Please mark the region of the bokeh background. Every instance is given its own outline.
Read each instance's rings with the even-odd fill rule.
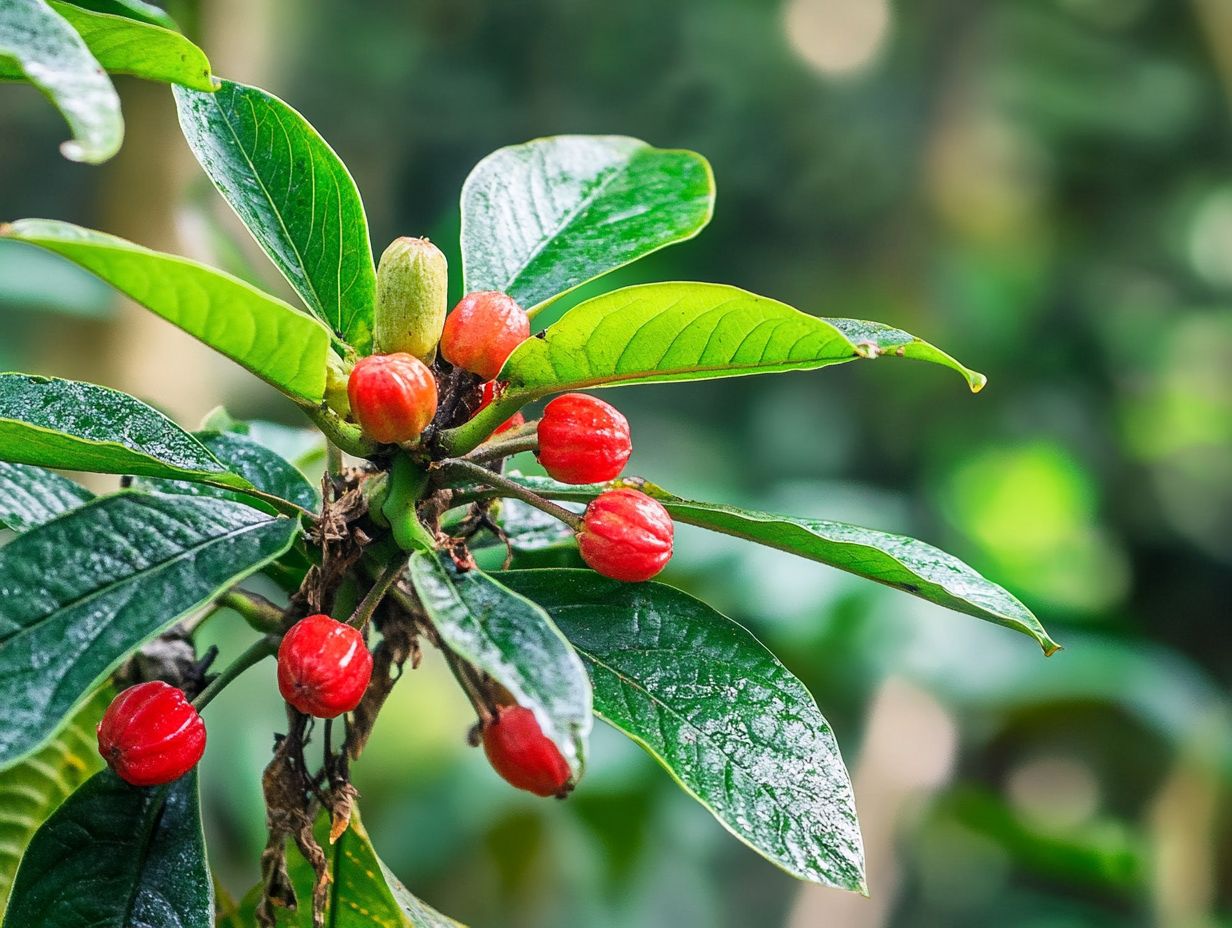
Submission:
[[[568,803],[544,802],[508,789],[464,742],[470,710],[433,654],[400,685],[357,772],[366,824],[387,864],[421,897],[472,926],[623,928],[669,926],[1232,926],[1231,730],[1226,687],[1232,664],[1232,13],[1228,0],[537,0],[205,1],[170,6],[222,75],[267,87],[303,111],[349,164],[366,201],[377,250],[398,234],[427,234],[456,259],[457,191],[471,166],[493,148],[552,133],[622,133],[707,154],[719,180],[718,213],[704,235],[612,275],[578,295],[648,279],[732,282],[820,314],[878,319],[921,334],[991,377],[977,398],[946,370],[885,360],[802,374],[620,391],[636,437],[632,470],[687,495],[905,532],[957,553],[1029,603],[1067,649],[1048,660],[1027,639],[816,565],[719,536],[683,530],[668,578],[753,628],[813,690],[851,765],[868,853],[870,900],[797,884],[734,840],[632,744],[600,729],[589,774]],[[178,133],[168,89],[119,79],[129,131],[122,154],[101,169],[71,164],[56,154],[65,127],[30,88],[0,87],[0,218],[64,218],[214,262],[272,288],[282,287],[204,179]],[[188,425],[222,402],[236,415],[296,424],[294,411],[254,379],[56,259],[9,244],[0,249],[0,366],[105,382],[155,400]],[[263,829],[258,776],[282,717],[267,664],[214,703],[203,782],[212,855],[224,885],[239,895],[255,882]],[[219,616],[202,633],[232,654],[249,635],[236,616]]]

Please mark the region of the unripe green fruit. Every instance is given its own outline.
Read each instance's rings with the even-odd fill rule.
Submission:
[[[400,237],[390,244],[381,257],[378,267],[373,332],[375,354],[409,353],[428,363],[434,359],[447,311],[448,269],[446,258],[438,248],[425,238]]]

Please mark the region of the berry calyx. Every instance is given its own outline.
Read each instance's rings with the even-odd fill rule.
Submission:
[[[498,291],[479,291],[466,295],[446,318],[440,342],[440,350],[445,359],[454,365],[476,374],[485,380],[492,380],[498,375],[508,357],[530,334],[529,318],[520,305],[509,296]]]
[[[323,614],[316,614],[299,621],[286,633],[279,648],[277,673],[279,689],[284,699],[300,712],[321,718],[333,718],[354,709],[362,699],[372,676],[373,659],[359,630]]]
[[[118,776],[131,785],[141,787],[161,785],[176,780],[194,767],[202,757],[206,743],[206,731],[202,719],[183,691],[164,682],[152,681],[131,686],[118,694],[108,707],[97,727],[98,752]]]
[[[652,578],[664,568],[672,556],[674,528],[670,515],[660,503],[644,493],[630,487],[603,492],[587,506],[578,535],[579,552],[586,564],[602,575],[625,582],[640,582]]]
[[[352,413],[367,436],[381,443],[401,443],[418,437],[432,420],[435,414],[438,400],[437,384],[431,371],[422,361],[407,352],[388,355],[372,355],[357,362],[350,373],[347,390]]]
[[[376,281],[376,295],[373,318],[373,341],[375,352],[380,354],[409,353],[429,363],[434,357],[447,311],[448,266],[444,254],[426,238],[400,237],[390,244],[380,258]]]
[[[499,384],[494,380],[489,380],[481,385],[481,400],[476,410],[476,414],[491,404],[497,395]],[[500,425],[494,429],[493,434],[497,435],[521,426],[525,424],[525,417],[520,411],[515,413]]]
[[[552,478],[565,483],[578,484],[605,482],[617,478],[632,453],[628,422],[618,410],[604,401],[584,394],[570,393],[558,397],[547,404],[537,430],[539,443],[538,460]]]
[[[554,743],[544,735],[532,711],[523,706],[502,706],[496,719],[487,723],[482,734],[484,750],[495,771],[511,785],[539,796],[563,798],[574,788],[568,764]]]

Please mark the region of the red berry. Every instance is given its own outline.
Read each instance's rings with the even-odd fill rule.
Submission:
[[[411,440],[419,436],[435,416],[438,398],[437,385],[431,370],[419,359],[407,353],[372,355],[358,361],[349,375],[348,396],[353,414],[366,435],[381,443],[397,443]]]
[[[562,798],[572,789],[571,774],[567,762],[553,743],[543,733],[532,711],[522,706],[502,706],[497,719],[487,724],[483,732],[483,743],[486,754],[495,771],[511,785],[543,797],[554,796]]]
[[[177,779],[193,768],[202,757],[206,743],[206,731],[202,719],[182,690],[160,681],[152,681],[129,687],[116,696],[107,709],[97,727],[99,753],[119,777],[134,786],[144,787],[165,784]]]
[[[278,652],[278,685],[283,698],[302,713],[322,718],[333,718],[354,709],[363,697],[372,676],[373,660],[360,630],[322,614],[316,614],[299,621],[284,636]]]
[[[506,294],[496,291],[479,291],[465,296],[446,318],[440,342],[440,351],[446,360],[487,380],[495,378],[512,352],[530,336],[529,318],[519,304]]]
[[[551,477],[568,484],[583,484],[609,481],[619,476],[631,453],[631,446],[628,422],[620,412],[608,403],[585,394],[569,393],[558,397],[547,404],[537,430],[539,442],[538,459]]]
[[[476,410],[476,414],[491,404],[498,391],[498,381],[490,380],[482,384],[481,391],[481,400]],[[511,429],[517,428],[525,424],[525,417],[520,411],[515,413],[501,425],[494,429],[493,434],[500,434]]]
[[[669,514],[659,502],[635,489],[623,488],[604,492],[587,506],[578,538],[580,555],[588,566],[607,577],[628,582],[638,582],[650,579],[660,572],[672,557],[674,528]]]

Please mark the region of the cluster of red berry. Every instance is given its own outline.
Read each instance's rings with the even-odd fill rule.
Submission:
[[[149,786],[169,782],[188,772],[201,758],[206,742],[204,723],[183,691],[160,681],[133,685],[114,699],[98,728],[99,751],[119,776],[135,786]],[[371,680],[373,661],[361,630],[325,615],[311,615],[287,630],[278,652],[278,685],[283,698],[301,713],[331,719],[357,708]],[[596,572],[620,581],[639,582],[657,575],[672,557],[674,525],[663,505],[633,487],[602,491],[586,508],[577,533],[580,556]],[[619,476],[632,452],[628,422],[612,405],[590,396],[573,392],[548,402],[535,429],[538,459],[551,478],[573,485],[610,482]],[[397,351],[364,357],[353,366],[346,389],[351,413],[367,437],[383,445],[416,441],[436,416],[440,390],[432,368],[413,352]],[[503,386],[497,378],[511,353],[531,335],[528,314],[507,294],[491,291],[468,294],[445,319],[439,338],[439,352],[449,364],[483,378],[476,413],[497,399]],[[542,796],[564,796],[572,786],[569,766],[527,707],[508,705],[483,725],[483,748],[495,770],[512,785]],[[495,434],[528,427],[520,411],[496,429]],[[430,361],[438,345],[430,339],[419,347]]]

